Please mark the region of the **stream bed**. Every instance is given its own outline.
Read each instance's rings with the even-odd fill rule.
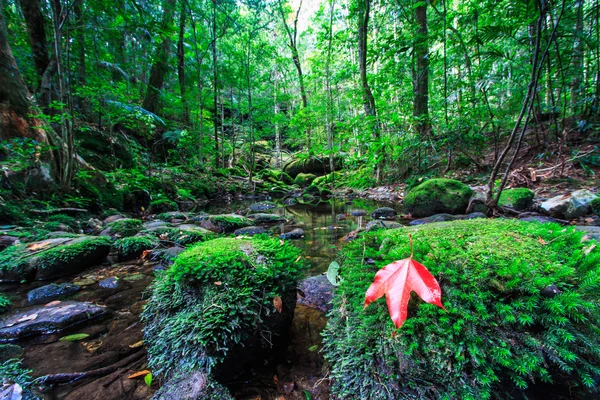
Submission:
[[[63,374],[94,370],[99,372],[93,377],[88,376],[63,384],[38,385],[43,392],[43,399],[92,400],[149,399],[162,382],[155,378],[149,387],[142,377],[127,378],[138,371],[146,369],[147,361],[143,347],[143,327],[139,317],[145,303],[146,289],[151,283],[157,270],[166,268],[161,262],[150,259],[119,263],[113,253],[103,264],[93,266],[79,274],[55,279],[53,283],[77,285],[77,291],[63,301],[86,301],[105,307],[106,312],[83,325],[78,324],[54,334],[32,336],[13,342],[17,356],[22,357],[24,367],[31,370],[34,378],[52,374]],[[326,324],[325,305],[313,306],[302,299],[306,294],[299,291],[299,299],[290,334],[290,345],[280,365],[256,366],[234,382],[224,382],[236,399],[328,399],[329,393],[324,362],[319,352],[321,345],[320,333]],[[344,236],[371,221],[371,212],[383,204],[365,200],[343,201],[334,199],[313,204],[282,205],[267,212],[284,216],[288,222],[265,226],[268,233],[275,236],[300,228],[304,231],[304,238],[292,240],[299,247],[305,260],[307,277],[315,277],[325,272],[344,242]],[[11,312],[32,310],[27,293],[52,282],[37,281],[25,284],[1,284],[0,289],[14,303]],[[255,200],[227,203],[208,203],[201,212],[212,214],[232,213],[247,214]],[[73,341],[65,340],[65,336],[77,334],[82,338]]]

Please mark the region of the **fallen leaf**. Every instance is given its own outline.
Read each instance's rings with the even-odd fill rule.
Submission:
[[[378,271],[373,282],[370,286],[365,295],[365,299],[364,308],[374,301],[385,295],[389,313],[396,328],[400,328],[403,324],[407,317],[409,300],[411,291],[415,291],[425,302],[436,305],[445,310],[441,300],[441,289],[436,279],[423,265],[409,257],[389,264]]]
[[[83,333],[79,333],[81,334],[74,334],[62,337],[58,340],[62,341],[73,342],[81,340],[86,338],[89,337],[89,334]]]
[[[280,239],[280,245],[283,246],[285,242],[283,241],[285,240]]]
[[[17,319],[17,323],[34,320],[38,317],[38,313],[24,316],[18,320]]]
[[[34,251],[42,249],[46,247],[51,243],[47,241],[46,242],[36,243],[32,243],[28,245],[26,247],[32,251]]]
[[[584,254],[587,256],[596,246],[596,244],[592,244],[592,245],[584,250]]]
[[[537,238],[537,239],[540,244],[543,245],[547,245],[548,243],[540,237]]]
[[[138,372],[137,372],[128,376],[128,379],[134,379],[139,377],[143,377],[152,373],[148,370],[143,370]]]
[[[279,383],[279,379],[278,379],[277,375],[274,375],[273,380],[276,385]]]
[[[57,300],[50,302],[44,305],[44,307],[51,307],[61,304],[61,301],[60,300]]]
[[[308,351],[312,352],[316,351],[319,347],[318,345],[312,345],[314,346],[310,346],[308,349]]]
[[[282,300],[280,296],[275,296],[273,300],[273,304],[277,312],[281,313],[282,311],[282,307],[283,305]]]
[[[153,251],[151,250],[144,250],[141,255],[141,259],[143,260],[147,258],[150,254],[152,254]]]
[[[300,256],[299,255],[295,261],[295,262],[299,262],[297,261],[301,260],[302,257]]]
[[[141,340],[131,345],[129,345],[129,348],[137,348],[142,346],[144,342],[145,341]]]
[[[218,286],[222,285],[222,282],[221,281],[217,281],[213,283]]]
[[[146,385],[150,387],[152,385],[153,379],[153,375],[150,373],[144,377],[144,381],[146,384]]]

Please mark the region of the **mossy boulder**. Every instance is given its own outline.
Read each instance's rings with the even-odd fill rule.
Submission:
[[[0,280],[16,282],[39,280],[45,280],[78,272],[104,261],[111,248],[111,242],[107,237],[81,236],[74,238],[54,238],[28,244],[13,245],[0,252]]]
[[[177,203],[171,200],[167,199],[158,199],[160,200],[155,200],[150,203],[149,210],[150,214],[157,214],[171,212],[180,210]]]
[[[328,185],[334,184],[335,183],[339,183],[342,177],[342,173],[336,171],[325,175],[323,175],[316,178],[312,181],[312,185],[322,188]]]
[[[160,226],[155,228],[142,231],[141,234],[148,235],[152,235],[162,240],[182,246],[199,242],[203,242],[214,238],[215,234],[207,229],[191,224],[183,224],[176,226]]]
[[[260,172],[259,175],[264,181],[276,184],[283,182],[286,185],[293,185],[294,181],[288,174],[280,170],[266,169]]]
[[[471,196],[473,192],[467,185],[455,180],[440,178],[435,178],[427,181],[417,186],[408,192],[404,200],[404,211],[411,214],[415,217],[425,217],[440,213],[459,214],[464,214],[466,210]]]
[[[260,213],[248,215],[248,219],[249,219],[255,224],[266,224],[286,222],[286,218],[281,215],[276,214]]]
[[[542,224],[507,220],[486,220],[477,219],[432,224],[368,234],[346,246],[342,253],[341,283],[335,292],[333,308],[324,336],[325,357],[329,360],[332,395],[336,398],[395,399],[407,398],[454,399],[524,398],[526,388],[536,386],[540,393],[558,393],[573,398],[598,398],[596,378],[600,372],[600,305],[600,249],[580,240],[583,234],[556,224]],[[365,293],[378,270],[389,263],[411,256],[409,232],[414,244],[414,258],[424,264],[440,283],[445,311],[414,297],[409,303],[407,320],[399,330],[394,327],[383,298],[364,308]],[[365,258],[375,260],[373,264],[364,263]]]
[[[159,243],[158,239],[149,235],[143,235],[139,236],[135,236],[122,238],[115,241],[114,247],[117,251],[119,261],[126,261],[138,258],[142,255],[144,251],[153,249],[158,247]]]
[[[152,398],[152,400],[234,400],[227,388],[217,382],[205,373],[198,371],[189,374],[179,374],[172,378],[159,389]]]
[[[124,218],[108,223],[105,229],[100,234],[104,236],[109,236],[115,238],[119,238],[133,236],[140,232],[143,228],[142,220],[128,218]]]
[[[515,188],[513,189],[507,189],[502,191],[498,204],[499,206],[504,207],[508,207],[513,209],[517,211],[523,211],[528,209],[532,207],[534,203],[533,201],[535,196],[534,192],[526,188]]]
[[[227,379],[251,363],[258,362],[262,365],[263,360],[286,350],[287,334],[293,315],[296,299],[296,286],[301,265],[296,262],[299,252],[294,246],[262,235],[249,239],[222,238],[192,246],[177,257],[173,266],[158,277],[151,287],[151,296],[141,317],[146,324],[145,332],[145,344],[148,350],[149,364],[153,372],[164,375],[168,378],[180,372],[185,373],[196,371],[208,373],[219,379]],[[277,310],[274,304],[280,301],[281,309]]]
[[[329,163],[329,159],[326,155],[321,157],[294,158],[284,166],[284,170],[290,177],[295,178],[299,173],[326,174],[331,172]],[[341,169],[342,165],[342,161],[341,157],[335,157],[334,162],[335,171]]]
[[[309,173],[300,173],[294,178],[294,183],[300,186],[304,187],[309,185],[315,180],[316,176],[316,175]]]
[[[211,231],[219,233],[230,233],[240,228],[253,225],[252,224],[249,219],[240,215],[234,214],[223,214],[219,215],[213,215],[205,217],[203,219],[200,223],[202,227]]]

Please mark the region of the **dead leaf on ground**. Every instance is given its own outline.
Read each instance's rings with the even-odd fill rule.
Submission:
[[[61,301],[60,300],[57,300],[50,302],[44,305],[44,307],[51,307],[61,304]]]
[[[222,282],[221,281],[217,281],[213,283],[218,286],[222,285]]]
[[[537,238],[537,239],[540,244],[542,245],[546,245],[548,244],[545,240],[540,237]]]
[[[585,249],[584,250],[584,254],[587,256],[596,246],[596,244],[592,244],[591,246]]]
[[[142,346],[144,342],[145,341],[141,340],[137,342],[128,346],[131,348],[137,348]]]
[[[275,296],[273,300],[273,304],[277,312],[281,313],[282,311],[282,306],[283,306],[281,297],[279,296]]]
[[[134,379],[139,377],[143,377],[151,373],[149,370],[143,370],[141,371],[140,371],[128,376],[128,379]]]
[[[144,260],[152,253],[152,250],[145,250],[142,252],[141,259]]]
[[[28,249],[32,251],[34,251],[42,249],[46,247],[51,243],[47,241],[46,242],[36,243],[32,243],[28,245],[27,246]]]

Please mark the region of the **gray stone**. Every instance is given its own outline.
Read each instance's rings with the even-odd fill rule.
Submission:
[[[248,219],[252,220],[255,224],[264,224],[273,223],[286,222],[286,218],[280,215],[275,214],[259,213],[258,214],[254,214],[248,215]]]
[[[156,221],[151,221],[143,223],[143,228],[146,230],[154,230],[158,228],[171,226],[170,225],[170,224],[164,221],[158,220],[154,220]]]
[[[234,235],[237,236],[253,236],[257,234],[261,234],[265,233],[265,229],[263,227],[257,226],[249,226],[251,227],[246,227],[238,229],[234,231]]]
[[[304,232],[301,228],[297,228],[289,232],[285,233],[279,235],[280,240],[281,239],[300,239],[304,237]]]
[[[213,215],[206,217],[200,222],[200,226],[211,231],[219,233],[229,233],[233,232],[237,229],[248,226],[252,225],[249,220],[245,217],[235,214],[223,214],[221,215]]]
[[[263,202],[258,202],[253,204],[249,206],[250,210],[254,212],[261,212],[276,208],[279,206],[275,203],[268,201],[261,201]]]
[[[486,214],[485,214],[482,212],[473,212],[469,214],[468,214],[465,219],[472,219],[487,218]]]
[[[334,287],[324,274],[304,279],[299,285],[299,289],[302,295],[299,296],[297,302],[308,307],[314,308],[323,312],[329,312],[332,308],[331,302],[333,298],[333,293]]]
[[[106,312],[105,308],[86,302],[65,301],[52,306],[39,306],[23,311],[14,312],[0,320],[0,340],[12,340],[34,335],[38,335],[59,332],[73,325],[84,323],[90,320],[103,316]]]
[[[28,292],[27,297],[29,303],[34,304],[44,304],[57,299],[66,297],[71,295],[75,293],[81,289],[80,286],[69,283],[64,283],[58,284],[52,283],[32,290]]]
[[[215,382],[204,372],[197,371],[190,373],[178,374],[159,389],[152,398],[152,400],[198,400],[211,399],[234,400],[224,387]]]
[[[375,220],[377,221],[372,221],[368,223],[365,227],[365,230],[368,232],[377,230],[382,229],[396,229],[401,228],[404,226],[402,224],[397,222],[391,221]]]
[[[591,209],[590,203],[598,196],[587,190],[578,190],[567,195],[557,196],[543,202],[540,207],[544,213],[556,218],[573,219],[588,214]]]
[[[380,207],[382,208],[378,208],[371,213],[372,218],[377,219],[393,219],[397,216],[397,211],[389,207]]]
[[[106,289],[113,290],[117,290],[121,289],[125,286],[126,286],[125,282],[117,277],[110,277],[98,282],[98,283],[101,288]]]
[[[585,232],[587,236],[599,242],[600,242],[600,226],[576,226],[575,229],[579,231]]]
[[[364,210],[354,210],[350,212],[351,217],[352,216],[359,217],[359,216],[363,216],[367,215],[367,212]]]
[[[440,214],[436,214],[426,218],[414,220],[408,224],[412,226],[425,224],[439,222],[453,221],[459,218],[450,214],[442,213]]]

